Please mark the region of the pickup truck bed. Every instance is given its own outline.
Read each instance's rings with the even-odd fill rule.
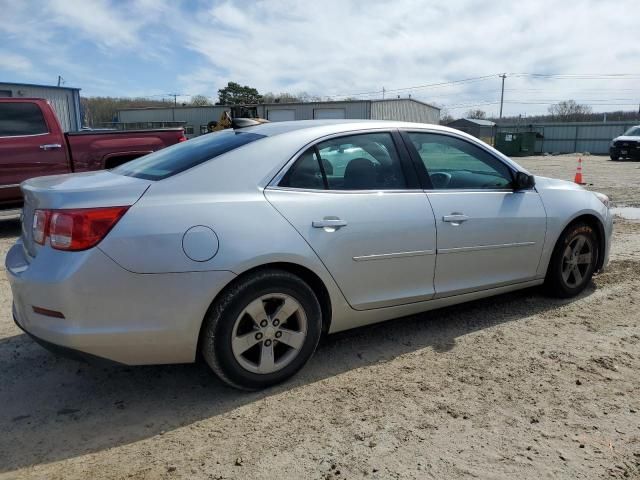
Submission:
[[[152,152],[185,140],[183,128],[128,131],[87,131],[63,133],[55,113],[48,101],[41,99],[19,98],[0,98],[0,209],[21,207],[22,199],[19,184],[25,180],[39,176],[113,168],[118,165]]]
[[[86,131],[66,133],[67,144],[73,155],[73,171],[85,171],[114,168],[114,167],[131,160],[168,146],[168,139],[174,140],[170,144],[178,142],[183,135],[183,128],[166,128],[166,129],[115,131],[102,131],[96,132]]]

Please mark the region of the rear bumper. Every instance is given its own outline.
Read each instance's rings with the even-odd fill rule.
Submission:
[[[99,357],[74,349],[54,344],[34,335],[23,327],[17,320],[15,310],[15,305],[13,305],[13,319],[15,324],[41,346],[47,350],[57,355],[71,359],[88,363],[107,366],[112,365],[119,365],[121,363]]]
[[[145,275],[132,273],[122,268],[97,248],[82,252],[63,252],[44,247],[29,264],[19,243],[11,248],[6,257],[6,268],[13,295],[13,315],[18,326],[46,347],[69,354],[132,365],[138,364],[184,363],[194,361],[201,323],[211,302],[217,294],[236,275],[226,271],[175,273]],[[34,312],[34,306],[63,313],[64,318],[58,318]]]

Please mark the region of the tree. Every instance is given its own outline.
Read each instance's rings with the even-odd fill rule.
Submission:
[[[84,126],[99,127],[110,126],[109,123],[117,121],[117,115],[119,110],[131,108],[158,107],[162,107],[173,106],[173,102],[168,103],[161,100],[152,100],[145,98],[104,97],[81,97],[80,101],[81,105],[81,114]]]
[[[257,89],[247,86],[241,86],[240,84],[233,82],[228,82],[227,86],[218,90],[218,105],[228,105],[251,104],[257,104],[262,102],[262,95],[260,95]]]
[[[440,117],[439,124],[442,125],[447,125],[453,121],[454,121],[454,119],[446,110],[440,112]]]
[[[475,119],[486,119],[486,112],[482,110],[478,109],[472,109],[474,110],[469,110],[466,115],[466,118]]]
[[[321,98],[319,96],[311,95],[305,91],[294,94],[286,92],[282,92],[278,94],[272,92],[268,92],[262,95],[262,103],[293,103],[316,102],[321,101]]]
[[[442,125],[446,125],[451,122],[455,120],[449,111],[444,105],[436,103],[434,103],[434,106],[438,107],[440,110],[440,117],[439,124]]]
[[[584,119],[591,114],[592,110],[591,106],[579,104],[573,100],[568,100],[566,101],[562,101],[557,104],[551,105],[548,109],[549,112],[554,119],[565,121],[579,121]]]
[[[195,106],[207,106],[212,105],[212,104],[209,99],[209,98],[203,95],[195,95],[191,97],[190,105]]]

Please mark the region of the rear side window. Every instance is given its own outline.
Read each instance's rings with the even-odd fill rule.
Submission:
[[[0,137],[34,135],[48,133],[48,129],[41,111],[38,105],[34,103],[2,103],[0,106]]]
[[[406,188],[406,182],[395,146],[390,133],[370,133],[353,135],[336,138],[319,143],[305,152],[296,162],[281,181],[280,186],[292,188],[340,190],[385,190]]]
[[[160,180],[169,177],[203,163],[225,153],[265,137],[259,134],[228,130],[204,135],[158,151],[132,161],[110,170],[114,173],[149,180]]]

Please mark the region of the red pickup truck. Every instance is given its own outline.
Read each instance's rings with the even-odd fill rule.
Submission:
[[[19,186],[21,182],[32,177],[112,168],[133,159],[185,140],[183,128],[130,131],[85,131],[64,133],[53,109],[47,100],[30,98],[0,98],[0,209],[20,207],[22,202],[21,192]]]

